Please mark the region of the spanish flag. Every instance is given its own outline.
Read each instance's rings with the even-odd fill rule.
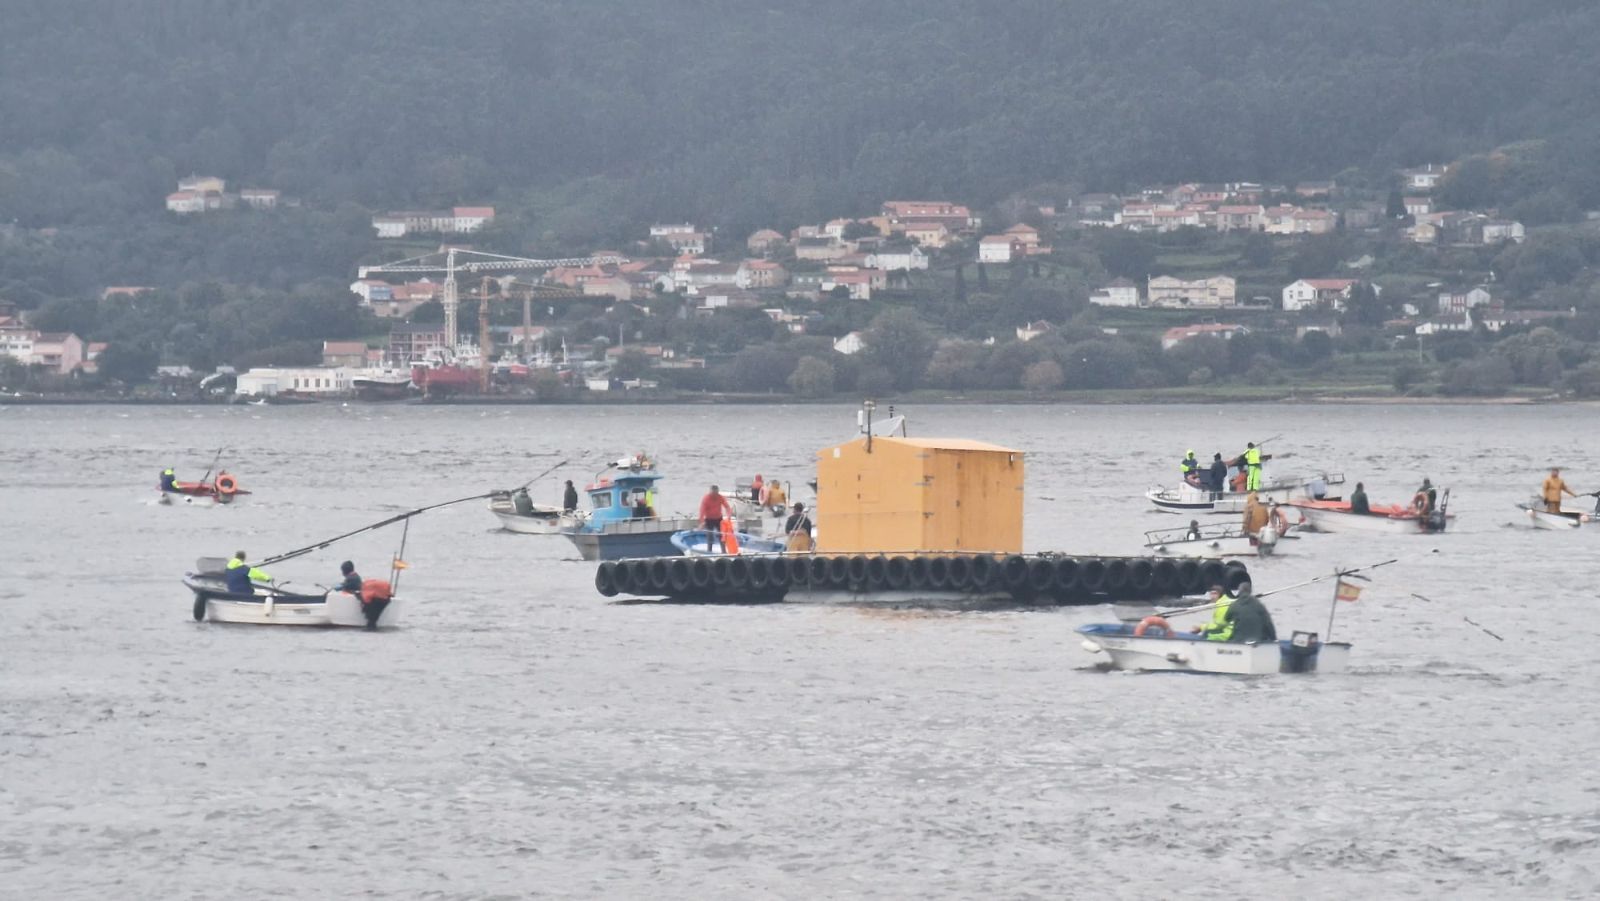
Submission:
[[[409,569],[409,564],[403,560],[396,558],[392,564],[393,568],[397,570]]]
[[[1358,600],[1362,591],[1362,586],[1346,581],[1342,578],[1337,581],[1335,597],[1337,601],[1354,602]]]

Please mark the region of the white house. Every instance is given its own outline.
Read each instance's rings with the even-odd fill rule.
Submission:
[[[675,223],[673,224],[657,224],[650,226],[649,232],[651,239],[663,239],[672,235],[684,235],[697,233],[698,229],[692,223]]]
[[[1014,259],[1021,258],[1025,252],[1022,242],[1010,235],[993,235],[983,237],[980,241],[978,263],[1007,263]]]
[[[1235,305],[1236,280],[1229,276],[1216,276],[1194,280],[1184,280],[1169,276],[1150,277],[1147,284],[1147,300],[1150,307],[1179,308],[1211,308],[1230,307]]]
[[[403,217],[391,215],[376,215],[372,217],[371,224],[375,230],[377,238],[396,238],[403,237],[407,232],[407,221]]]
[[[1471,312],[1463,311],[1456,313],[1447,313],[1415,325],[1414,332],[1419,336],[1425,336],[1443,333],[1453,333],[1470,332],[1473,327]]]
[[[1491,244],[1509,241],[1516,243],[1522,243],[1525,239],[1525,229],[1521,222],[1509,220],[1489,219],[1482,222],[1482,239],[1484,244]]]
[[[1089,300],[1091,304],[1113,307],[1137,307],[1139,303],[1139,293],[1136,283],[1128,279],[1119,277],[1115,279],[1099,290],[1090,295]]]
[[[1432,191],[1446,172],[1446,167],[1442,165],[1428,164],[1426,166],[1402,170],[1405,186],[1407,190]]]
[[[1491,305],[1493,301],[1491,293],[1484,287],[1480,285],[1465,291],[1441,292],[1438,298],[1438,308],[1441,315],[1456,314]]]
[[[1403,199],[1406,215],[1416,217],[1429,215],[1433,210],[1432,200],[1428,197],[1408,196]]]
[[[1296,312],[1326,304],[1336,311],[1342,311],[1354,287],[1358,282],[1354,279],[1300,279],[1282,288],[1282,309],[1286,312]]]
[[[493,207],[453,207],[451,218],[451,230],[457,233],[467,233],[476,232],[495,218],[495,211]]]
[[[853,355],[864,349],[866,345],[862,338],[861,333],[857,331],[853,331],[834,341],[833,346],[836,352],[847,355]]]
[[[256,209],[271,209],[277,207],[280,197],[280,192],[274,189],[245,188],[240,190],[240,200],[247,205]]]
[[[273,396],[285,392],[328,395],[343,394],[349,391],[350,370],[339,368],[256,368],[248,370],[237,377],[235,393],[239,395],[263,397]]]
[[[206,208],[206,201],[205,196],[202,192],[186,190],[181,190],[170,194],[166,197],[166,209],[174,213],[184,214],[204,212]]]
[[[925,270],[929,268],[929,255],[919,247],[913,246],[907,249],[880,249],[868,255],[865,262],[867,266],[887,271],[900,270]]]

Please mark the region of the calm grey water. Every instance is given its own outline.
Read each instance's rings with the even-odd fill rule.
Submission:
[[[1028,452],[1028,549],[1137,553],[1143,531],[1181,522],[1147,510],[1139,492],[1172,477],[1184,449],[1238,451],[1247,439],[1284,434],[1270,449],[1365,480],[1374,501],[1406,500],[1423,474],[1450,488],[1459,528],[1445,537],[1309,536],[1253,569],[1261,589],[1400,554],[1358,604],[1341,606],[1337,635],[1356,643],[1352,675],[1242,679],[1098,673],[1071,631],[1107,608],[993,612],[913,611],[791,605],[740,607],[607,604],[564,539],[502,534],[478,502],[421,516],[410,531],[407,626],[381,635],[194,624],[179,576],[198,554],[281,552],[409,507],[521,482],[565,457],[564,477],[581,478],[607,457],[649,448],[669,473],[660,506],[689,510],[707,483],[760,473],[805,482],[815,450],[854,431],[850,408],[0,408],[0,896],[11,898],[423,897],[792,898],[835,897],[1585,897],[1600,892],[1600,780],[1596,776],[1596,530],[1556,534],[1513,527],[1515,509],[1555,461],[1580,491],[1600,488],[1593,407],[1262,407],[929,407],[911,410],[913,433],[990,439]],[[228,465],[257,495],[235,508],[153,507],[154,477],[168,463],[192,479],[226,443]],[[377,576],[400,537],[387,530],[275,568],[278,579],[330,583],[345,556]],[[1326,626],[1328,585],[1273,598],[1279,628]],[[1500,643],[1462,620],[1463,614],[1507,637]]]

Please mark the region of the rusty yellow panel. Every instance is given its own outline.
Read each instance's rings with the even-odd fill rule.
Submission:
[[[869,454],[864,438],[823,449],[818,455],[817,550],[827,553],[926,552],[954,551],[1009,553],[1021,552],[1023,463],[1021,451],[962,439],[911,439],[875,437]]]

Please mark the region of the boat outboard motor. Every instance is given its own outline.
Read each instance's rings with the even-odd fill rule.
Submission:
[[[1289,673],[1303,673],[1315,671],[1317,656],[1320,646],[1317,633],[1295,631],[1288,642],[1280,645],[1280,672]]]

